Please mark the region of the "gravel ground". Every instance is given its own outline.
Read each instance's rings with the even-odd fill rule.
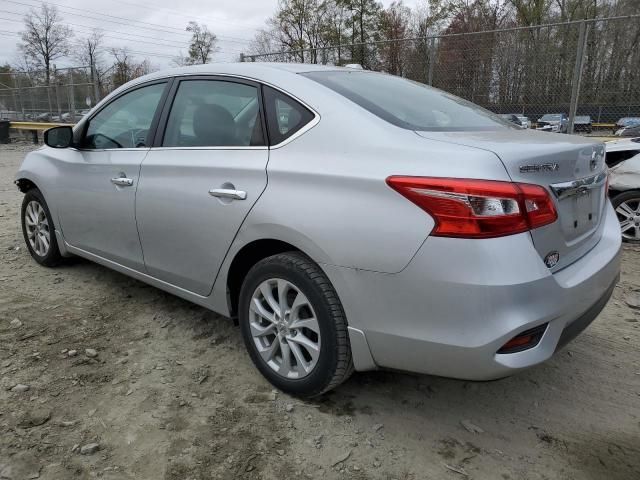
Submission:
[[[640,248],[624,247],[622,280],[602,316],[578,339],[546,364],[507,379],[483,383],[383,372],[356,374],[335,392],[306,403],[275,391],[255,370],[244,350],[239,331],[229,320],[102,267],[79,259],[56,269],[42,268],[29,258],[19,227],[20,194],[11,181],[29,145],[0,145],[0,479],[65,479],[78,478],[186,480],[219,478],[426,479],[640,479]]]

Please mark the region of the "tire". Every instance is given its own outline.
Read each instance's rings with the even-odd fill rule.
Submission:
[[[322,270],[307,256],[299,252],[286,252],[263,259],[252,267],[246,276],[241,289],[239,301],[239,324],[246,347],[253,362],[270,383],[284,392],[301,397],[314,397],[335,388],[348,378],[353,371],[353,366],[345,313],[335,290]],[[267,299],[270,295],[270,301],[276,301],[275,309]],[[305,345],[316,345],[318,349],[305,347]],[[290,362],[285,362],[285,351]]]
[[[635,244],[640,244],[640,190],[633,190],[620,193],[612,198],[611,200],[621,226],[621,233],[623,241]],[[631,213],[635,210],[635,216]],[[624,203],[628,208],[623,207]],[[623,231],[624,226],[628,227]]]
[[[47,204],[42,194],[36,187],[27,191],[23,199],[21,211],[21,222],[23,235],[27,248],[34,259],[40,264],[47,267],[53,267],[59,264],[62,260],[55,233],[55,227]],[[48,238],[48,244],[46,248],[41,237]],[[39,236],[41,240],[34,240],[34,246],[30,238],[34,239]],[[34,234],[34,227],[36,232],[40,232]]]

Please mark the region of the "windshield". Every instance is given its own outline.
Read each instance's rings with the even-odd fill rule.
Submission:
[[[588,116],[576,116],[574,122],[590,122],[590,117]]]
[[[388,122],[405,129],[428,131],[452,131],[489,130],[517,128],[493,113],[465,100],[422,84],[391,75],[364,71],[315,71],[301,74],[331,89]]]
[[[561,119],[561,114],[547,114],[540,118],[542,119],[539,120],[546,121],[560,121]]]
[[[624,117],[626,118],[621,118],[617,123],[618,125],[625,126],[631,126],[640,125],[640,118],[632,117]]]

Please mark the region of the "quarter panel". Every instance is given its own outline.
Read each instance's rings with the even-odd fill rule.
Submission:
[[[424,140],[413,132],[395,127],[354,106],[350,108],[326,108],[319,125],[283,148],[272,149],[268,166],[269,186],[247,220],[248,226],[259,223],[285,226],[312,239],[324,254],[324,260],[314,259],[341,266],[391,273],[402,271],[434,227],[434,220],[425,212],[390,188],[385,181],[392,175],[443,176],[508,180],[505,169],[494,154],[474,148]]]

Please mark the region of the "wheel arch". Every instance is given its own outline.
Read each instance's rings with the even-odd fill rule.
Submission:
[[[20,191],[20,192],[25,193],[30,190],[36,187],[39,191],[39,189],[38,185],[32,180],[28,178],[22,176],[22,177],[17,178],[14,182]]]
[[[624,190],[618,189],[610,188],[609,192],[610,200],[613,202],[616,198],[617,197],[624,194],[633,193],[638,194],[640,197],[640,187],[638,188],[622,189]]]
[[[273,238],[264,238],[251,241],[242,246],[235,254],[229,265],[226,276],[227,301],[230,314],[234,319],[237,315],[239,298],[242,284],[249,270],[258,262],[270,256],[289,251],[295,251],[300,252],[310,257],[306,252],[291,243],[281,240]]]

